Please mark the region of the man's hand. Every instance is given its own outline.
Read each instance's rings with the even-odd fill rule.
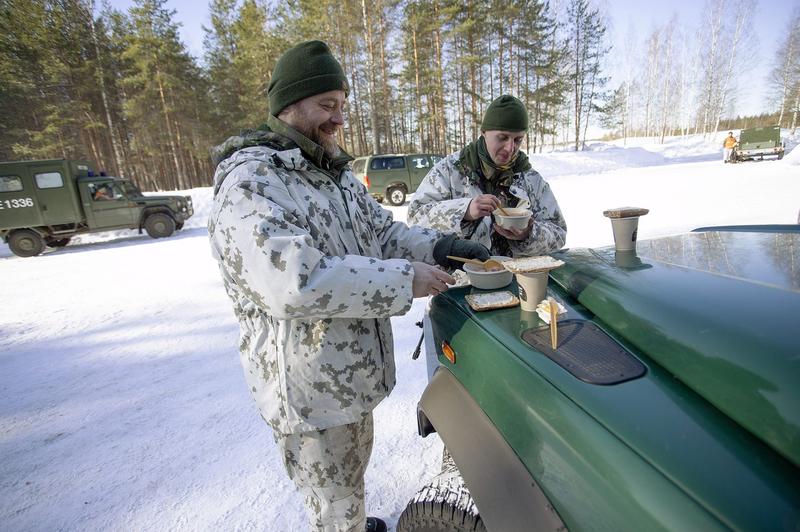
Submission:
[[[423,297],[430,295],[436,295],[447,289],[447,284],[454,284],[455,280],[448,274],[433,266],[419,262],[411,262],[414,271],[414,275],[412,283],[412,293],[414,298]]]
[[[446,257],[449,255],[481,260],[487,260],[490,256],[490,252],[486,247],[479,243],[472,241],[457,238],[455,234],[451,234],[443,237],[436,242],[433,251],[433,256],[436,263],[443,267],[450,269],[456,269],[462,267],[463,263],[451,260]]]
[[[466,221],[472,221],[477,220],[483,217],[491,215],[494,210],[502,204],[496,196],[489,194],[482,194],[472,199],[463,218]]]
[[[500,226],[496,224],[493,226],[495,231],[502,236],[509,240],[514,240],[518,241],[527,239],[530,234],[532,228],[533,222],[533,217],[529,221],[529,222],[527,227],[522,229],[507,229]]]

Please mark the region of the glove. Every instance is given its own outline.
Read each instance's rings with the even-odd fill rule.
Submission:
[[[470,240],[460,239],[454,234],[450,234],[439,239],[435,244],[433,251],[433,256],[436,263],[444,268],[452,270],[463,268],[463,263],[456,261],[447,258],[447,255],[457,256],[470,259],[487,260],[491,256],[489,250],[481,244]]]

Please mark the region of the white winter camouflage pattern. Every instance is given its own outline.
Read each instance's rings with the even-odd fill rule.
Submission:
[[[410,224],[416,224],[446,232],[453,232],[485,245],[494,254],[498,254],[498,250],[492,248],[491,235],[491,217],[485,217],[475,222],[465,222],[463,218],[472,199],[482,194],[475,177],[461,171],[457,163],[461,154],[457,152],[439,161],[426,176],[414,194],[408,210],[408,220]],[[566,236],[566,223],[551,189],[538,172],[531,169],[514,175],[508,192],[522,201],[530,202],[534,222],[529,237],[522,241],[507,240],[513,256],[531,256],[548,254],[559,249],[564,245]]]
[[[409,261],[432,262],[432,245],[441,235],[429,229],[413,228],[392,220],[392,213],[379,206],[347,168],[338,179],[307,162],[298,148],[278,150],[265,146],[243,148],[219,164],[215,177],[215,197],[208,224],[211,246],[240,325],[242,362],[248,384],[264,419],[280,434],[327,428],[359,421],[387,395],[396,383],[390,317],[407,312],[411,305],[413,269]]]
[[[290,434],[273,433],[280,448],[287,474],[304,496],[304,501],[313,529],[319,532],[363,531],[366,523],[364,477],[372,450],[374,426],[371,412],[357,422],[327,429]]]

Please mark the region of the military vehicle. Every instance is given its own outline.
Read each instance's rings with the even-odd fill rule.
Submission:
[[[567,309],[559,321],[555,350],[548,329],[538,315],[515,307],[475,312],[464,299],[470,293],[487,293],[471,287],[452,288],[430,300],[424,338],[434,371],[418,405],[418,431],[423,437],[437,432],[446,448],[442,471],[413,497],[398,521],[397,531],[486,530],[495,531],[800,530],[800,362],[797,333],[800,309],[800,225],[699,228],[689,234],[639,241],[635,251],[618,252],[613,248],[564,250],[553,255],[566,264],[550,272],[548,293]],[[504,288],[516,294],[516,283]]]
[[[762,161],[764,157],[775,157],[781,160],[784,154],[784,146],[781,140],[781,131],[779,126],[773,126],[771,127],[763,127],[743,129],[740,134],[737,145],[735,146],[731,155],[732,162],[739,162],[758,159]]]
[[[387,200],[389,204],[396,206],[402,205],[405,201],[407,195],[413,193],[430,170],[443,157],[439,155],[427,154],[394,154],[390,155],[375,155],[356,158],[353,162],[353,173],[367,188],[370,193],[379,201]]]
[[[125,229],[144,229],[153,238],[168,237],[194,213],[190,196],[144,196],[130,180],[97,174],[87,162],[57,159],[0,163],[0,235],[14,254],[24,258],[38,255],[47,247],[65,247],[74,235],[89,232]]]

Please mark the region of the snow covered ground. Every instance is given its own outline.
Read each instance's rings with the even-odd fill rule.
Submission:
[[[68,247],[25,260],[12,256],[6,245],[0,245],[0,460],[0,530],[302,530],[307,525],[301,500],[285,476],[269,430],[258,415],[243,379],[237,351],[238,328],[209,251],[205,224],[211,198],[210,188],[190,190],[197,213],[181,232],[166,240],[153,240],[130,231],[77,237]],[[629,139],[626,145],[597,143],[590,152],[534,155],[533,164],[549,181],[569,223],[568,247],[612,244],[610,226],[601,211],[624,205],[647,207],[652,212],[640,221],[639,238],[643,239],[706,225],[744,223],[797,223],[800,206],[800,150],[791,151],[783,160],[722,165],[718,138],[707,141],[698,138],[672,139],[660,146],[645,139]],[[418,299],[408,314],[394,319],[398,380],[394,393],[376,409],[376,438],[372,461],[366,477],[368,513],[386,518],[393,527],[406,502],[438,466],[441,444],[435,437],[416,437],[415,406],[427,380],[423,361],[409,359],[420,333],[413,323],[421,318],[424,302]],[[397,207],[396,218],[404,220],[407,207]],[[799,139],[789,138],[786,147],[792,149]]]

